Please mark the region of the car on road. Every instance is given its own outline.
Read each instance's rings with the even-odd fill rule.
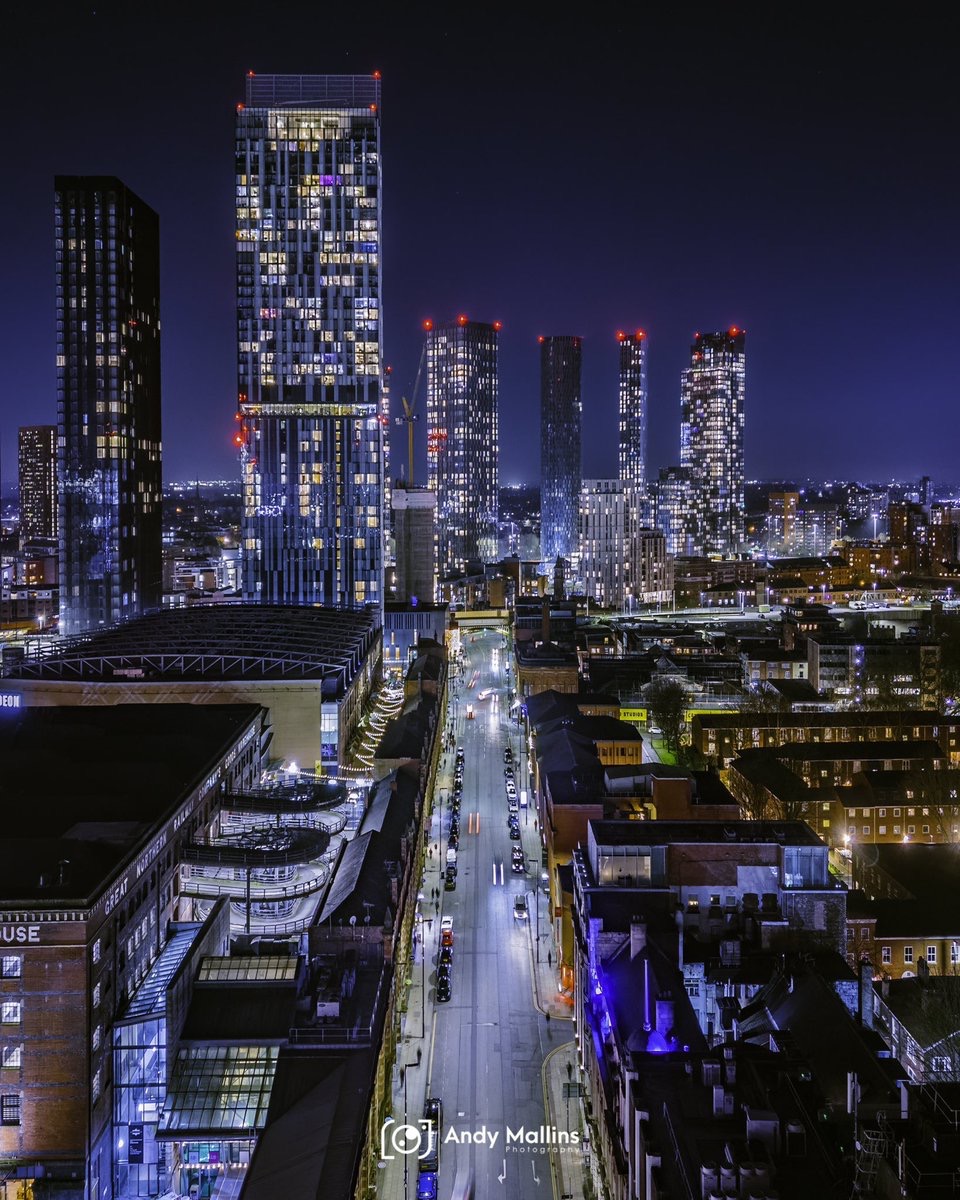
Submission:
[[[450,980],[452,969],[452,964],[438,964],[436,974],[438,983],[443,979]]]
[[[506,784],[506,792],[509,797],[514,797],[518,794],[514,783],[512,780],[508,780]]]
[[[441,946],[448,946],[452,947],[454,943],[453,917],[449,916],[445,916],[441,919],[440,930],[440,936]]]
[[[444,880],[444,891],[452,891],[456,889],[456,867],[451,866],[446,869]]]
[[[452,829],[448,841],[448,849],[457,850],[459,845],[459,837],[457,832]]]
[[[437,1002],[447,1002],[451,999],[452,991],[452,983],[449,975],[438,976],[435,997]]]
[[[521,840],[521,833],[519,825],[511,825],[509,831],[509,836],[511,840],[517,841]]]
[[[522,874],[525,870],[525,858],[522,849],[515,847],[511,859],[511,865],[513,873]]]
[[[426,1097],[424,1104],[424,1110],[423,1115],[424,1121],[429,1122],[432,1127],[439,1130],[442,1124],[442,1100],[438,1097]]]
[[[511,762],[513,757],[511,748],[508,745],[504,750],[504,762],[507,763]]]
[[[504,773],[505,779],[514,779],[514,771],[512,766],[508,765],[504,769]]]
[[[515,897],[513,911],[515,920],[527,920],[529,915],[528,910],[527,903],[525,895],[519,895]]]
[[[437,1200],[438,1196],[438,1173],[434,1171],[422,1170],[418,1174],[417,1181],[416,1200]]]
[[[438,954],[438,967],[442,965],[452,965],[453,959],[453,949],[452,945],[442,945]]]

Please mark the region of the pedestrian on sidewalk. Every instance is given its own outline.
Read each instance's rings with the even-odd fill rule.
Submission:
[[[548,949],[548,968],[552,968],[552,952]]]
[[[422,1049],[418,1047],[417,1052],[417,1065],[420,1066],[422,1057]]]
[[[399,1075],[400,1086],[403,1087],[405,1082],[405,1069],[402,1065],[400,1068]]]

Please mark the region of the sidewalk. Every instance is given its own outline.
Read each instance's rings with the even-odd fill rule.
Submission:
[[[572,1039],[551,1050],[544,1059],[542,1070],[546,1121],[560,1131],[579,1131],[582,1140],[585,1127],[577,1082],[576,1047]],[[555,1200],[594,1200],[597,1194],[590,1173],[590,1148],[588,1143],[586,1148],[566,1148],[552,1151],[550,1155]]]

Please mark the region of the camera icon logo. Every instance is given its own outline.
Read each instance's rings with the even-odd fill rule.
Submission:
[[[421,1160],[429,1156],[435,1148],[437,1132],[430,1121],[421,1119],[416,1124],[406,1123],[398,1123],[391,1117],[385,1120],[381,1128],[380,1145],[381,1160],[386,1161],[405,1156],[415,1156]]]

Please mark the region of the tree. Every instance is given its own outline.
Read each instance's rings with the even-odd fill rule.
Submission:
[[[686,690],[679,681],[665,677],[653,679],[644,690],[645,699],[656,724],[660,729],[668,749],[674,754],[678,753],[685,720],[685,711],[688,703]]]

